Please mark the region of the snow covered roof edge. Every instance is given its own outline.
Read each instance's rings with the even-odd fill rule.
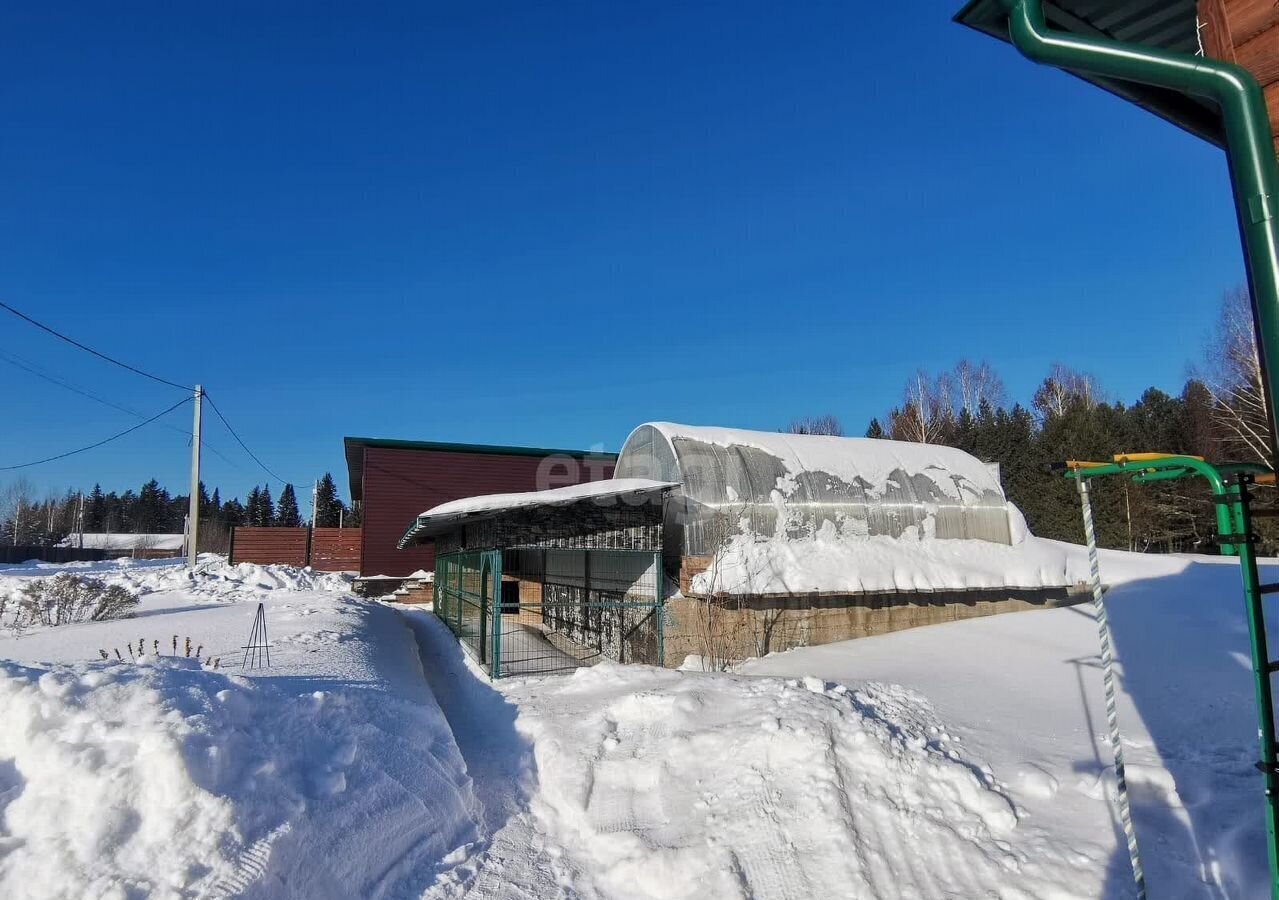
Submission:
[[[660,421],[645,423],[635,428],[624,443],[622,453],[624,459],[632,437],[646,427],[658,431],[675,450],[675,440],[684,439],[725,446],[740,445],[759,448],[782,460],[793,473],[824,471],[850,482],[859,478],[873,485],[883,485],[895,470],[913,475],[924,474],[931,470],[961,477],[980,493],[992,492],[1004,499],[1003,488],[990,466],[963,450],[948,446],[881,439],[771,432],[709,426],[698,426]]]
[[[398,546],[402,549],[461,522],[487,518],[507,510],[541,506],[560,506],[591,499],[601,499],[663,492],[679,485],[672,483],[640,478],[603,479],[602,480],[540,491],[480,495],[447,502],[436,506],[420,514],[401,539]]]

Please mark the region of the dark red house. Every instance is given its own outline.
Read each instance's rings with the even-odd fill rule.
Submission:
[[[347,437],[345,443],[351,498],[361,509],[362,521],[360,575],[406,576],[419,569],[434,570],[434,553],[430,544],[397,550],[398,541],[421,513],[441,503],[475,495],[539,490],[610,478],[617,455],[586,451]]]

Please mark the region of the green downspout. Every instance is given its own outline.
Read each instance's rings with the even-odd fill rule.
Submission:
[[[1273,401],[1272,386],[1279,385],[1279,220],[1279,174],[1264,96],[1255,78],[1241,66],[1199,57],[1161,51],[1139,45],[1087,38],[1047,29],[1041,0],[1001,0],[1009,15],[1010,40],[1023,55],[1035,62],[1080,72],[1175,90],[1215,102],[1220,107],[1226,135],[1226,149],[1236,201],[1253,304],[1264,390],[1270,417],[1272,455],[1276,455],[1276,439],[1279,434],[1279,405]]]

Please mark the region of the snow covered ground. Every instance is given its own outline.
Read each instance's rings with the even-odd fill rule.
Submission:
[[[0,776],[0,896],[571,898],[1119,898],[1131,896],[1126,856],[1116,836],[1094,622],[1087,606],[1005,615],[772,655],[725,675],[607,664],[565,675],[488,683],[431,612],[351,598],[342,579],[275,567],[229,566],[211,559],[192,575],[170,562],[0,568],[0,591],[56,570],[80,570],[145,591],[137,618],[0,636]],[[1237,570],[1225,560],[1107,554],[1103,557],[1121,673],[1120,709],[1151,896],[1181,898],[1265,897],[1262,800]],[[243,673],[237,667],[259,601],[266,604],[273,668]],[[169,650],[178,634],[180,657],[127,661],[126,642]],[[180,654],[187,634],[223,665],[214,671]]]
[[[1258,754],[1247,634],[1237,565],[1225,559],[1188,556],[1152,556],[1102,552],[1103,577],[1114,585],[1107,603],[1118,662],[1119,712],[1135,818],[1152,898],[1248,898],[1268,896],[1261,778],[1253,766]],[[1131,877],[1111,798],[1114,771],[1107,736],[1096,628],[1091,605],[953,623],[841,644],[797,650],[746,663],[740,670],[753,675],[807,674],[850,685],[871,681],[901,684],[925,697],[968,759],[978,762],[1019,811],[1015,846],[1037,856],[1044,839],[1062,851],[1061,886],[1079,897],[1130,897]],[[1267,565],[1263,581],[1279,580],[1279,570]]]
[[[234,566],[210,558],[194,575],[170,561],[0,567],[0,592],[55,571],[84,571],[144,592],[136,619],[64,626],[0,637],[0,868],[0,897],[260,897],[332,898],[414,896],[454,864],[477,837],[474,796],[447,723],[423,682],[416,645],[393,609],[348,597],[343,579],[280,567]],[[265,604],[272,668],[249,672],[239,669],[259,601]],[[184,656],[186,636],[205,658],[221,658],[218,670]],[[131,662],[127,644],[161,650]]]

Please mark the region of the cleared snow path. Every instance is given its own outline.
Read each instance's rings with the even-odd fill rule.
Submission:
[[[486,900],[492,898],[542,900],[576,895],[565,886],[556,857],[544,850],[545,840],[529,808],[529,798],[536,785],[536,772],[531,743],[515,729],[518,710],[469,661],[457,640],[432,613],[419,608],[397,605],[418,641],[425,677],[451,726],[478,801],[484,837],[473,856],[425,894],[425,898],[462,897]]]
[[[469,661],[447,630],[430,612],[404,609],[421,646],[428,679],[450,722],[483,811],[488,845],[426,897],[670,900],[677,898],[748,898],[790,900],[821,897],[908,898],[1084,898],[1092,894],[1071,889],[1104,867],[1109,850],[1104,842],[1060,847],[1047,823],[1023,823],[1015,802],[982,761],[955,739],[924,697],[901,686],[873,683],[851,689],[817,679],[785,679],[694,673],[606,663],[568,675],[489,682]]]

